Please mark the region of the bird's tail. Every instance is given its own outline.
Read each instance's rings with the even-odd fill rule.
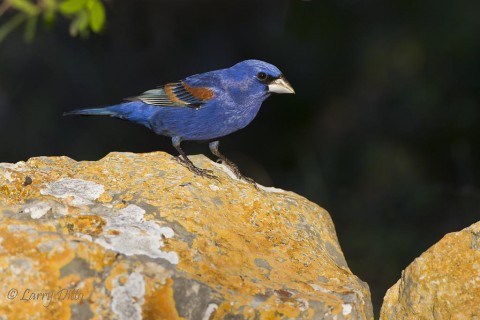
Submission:
[[[76,115],[97,116],[99,115],[110,116],[114,117],[118,115],[117,114],[114,110],[110,110],[112,109],[108,107],[106,108],[98,108],[82,109],[78,109],[70,111],[65,112],[64,111],[63,116]]]
[[[120,104],[102,108],[79,109],[66,112],[63,114],[64,116],[71,115],[98,116],[108,116],[130,121],[141,124],[149,128],[151,128],[150,118],[158,111],[158,107],[145,104],[145,103],[137,101],[132,102],[128,102]]]

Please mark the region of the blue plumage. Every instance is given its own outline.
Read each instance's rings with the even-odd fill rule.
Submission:
[[[213,140],[229,134],[245,127],[254,119],[260,108],[263,101],[273,93],[294,93],[293,89],[284,77],[278,68],[265,62],[257,60],[246,60],[226,69],[217,70],[191,76],[177,82],[167,84],[161,87],[147,91],[136,97],[128,98],[128,102],[102,108],[76,110],[65,113],[67,115],[105,115],[120,118],[143,125],[152,130],[157,134],[171,137],[173,144],[183,157],[182,162],[190,169],[200,175],[213,177],[211,174],[194,166],[180,147],[181,140]],[[229,165],[239,177],[244,178],[236,166],[218,151],[218,142],[214,141],[210,143],[211,151]]]

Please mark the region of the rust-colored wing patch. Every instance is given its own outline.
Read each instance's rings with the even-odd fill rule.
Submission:
[[[178,83],[169,83],[164,86],[164,91],[167,96],[173,103],[184,104],[185,104],[185,102],[177,98],[177,96],[174,92],[174,87],[175,89],[178,85]]]
[[[204,87],[192,87],[187,84],[188,83],[182,82],[183,86],[187,92],[188,92],[194,97],[198,99],[203,101],[207,101],[213,98],[215,96],[214,95],[213,91],[208,88]]]
[[[186,107],[198,109],[205,103],[214,97],[214,92],[210,89],[206,87],[194,87],[190,86],[181,80],[180,82],[170,83],[156,89],[149,90],[136,97],[126,99],[132,101],[140,101],[152,105],[166,107]]]

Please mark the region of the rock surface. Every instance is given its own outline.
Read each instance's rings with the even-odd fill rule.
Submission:
[[[480,221],[459,232],[447,234],[446,236],[416,259],[403,271],[401,279],[387,291],[381,311],[381,320],[404,319],[480,319]]]
[[[30,319],[336,319],[373,319],[368,286],[351,273],[342,254],[330,216],[326,211],[296,194],[277,189],[260,187],[257,191],[252,185],[236,180],[224,166],[213,162],[202,156],[193,156],[192,160],[199,166],[213,170],[220,180],[216,181],[195,176],[167,154],[158,152],[146,154],[113,153],[96,162],[78,162],[66,157],[39,157],[15,164],[0,164],[0,314],[11,320],[21,314]]]

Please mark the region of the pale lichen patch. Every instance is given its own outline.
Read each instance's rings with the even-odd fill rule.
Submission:
[[[325,293],[331,293],[330,291],[323,287],[319,285],[315,284],[310,284],[311,287],[316,291],[322,292]]]
[[[61,253],[65,251],[63,244],[64,241],[61,239],[51,239],[51,240],[43,242],[37,245],[37,249],[41,252],[43,252],[52,255],[52,254]]]
[[[213,184],[210,184],[209,187],[212,191],[217,191],[221,189],[217,186]]]
[[[218,309],[218,306],[219,305],[211,303],[213,304],[209,304],[202,318],[202,320],[209,320],[214,312]]]
[[[8,227],[8,231],[13,232],[25,232],[33,234],[36,234],[38,231],[31,225],[24,225],[20,224],[18,225],[9,225]]]
[[[11,173],[11,171],[4,171],[3,175],[7,182],[11,182],[13,181]]]
[[[0,163],[0,168],[5,169],[7,169],[15,171],[25,171],[25,162],[21,161],[20,162],[14,163]]]
[[[79,179],[64,178],[57,181],[52,182],[47,184],[45,188],[40,190],[41,195],[50,195],[54,197],[64,199],[69,197],[73,197],[72,206],[79,206],[88,205],[92,204],[94,200],[98,199],[104,191],[104,186],[93,182]]]
[[[142,306],[144,302],[145,292],[145,281],[143,276],[139,273],[133,272],[128,277],[125,283],[123,285],[119,278],[115,279],[111,293],[112,299],[112,311],[117,315],[119,319],[132,320],[142,320]]]
[[[349,315],[352,311],[352,305],[350,304],[342,304],[342,314],[345,316]]]
[[[107,221],[103,234],[95,242],[106,248],[129,256],[136,255],[146,255],[152,258],[159,258],[167,260],[172,264],[178,264],[179,258],[177,252],[168,252],[160,250],[164,245],[163,238],[172,238],[175,232],[169,227],[161,227],[154,221],[144,221],[145,210],[135,205],[131,204],[129,206],[116,212],[116,214],[104,217]]]
[[[32,270],[34,265],[35,265],[35,261],[33,259],[26,257],[18,258],[14,257],[10,258],[9,256],[8,260],[9,264],[9,269],[13,275],[18,276],[23,276],[26,274],[30,274],[31,270]]]
[[[32,219],[39,219],[52,210],[52,206],[45,202],[35,202],[31,204],[30,204],[23,209],[23,213],[29,214]]]
[[[262,190],[266,192],[273,193],[285,193],[286,191],[282,189],[273,187],[267,187],[257,184],[258,187]]]

